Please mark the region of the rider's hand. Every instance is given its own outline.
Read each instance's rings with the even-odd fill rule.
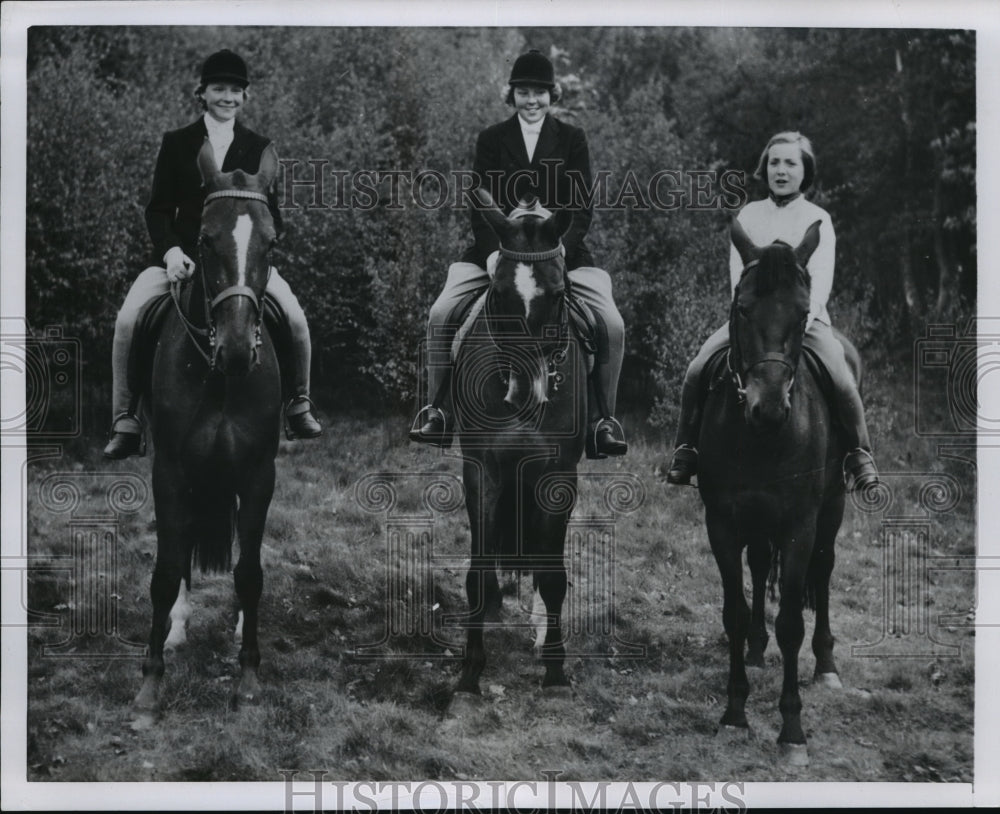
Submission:
[[[190,278],[194,271],[195,265],[193,261],[184,253],[180,247],[174,246],[167,251],[164,256],[168,281],[172,283]]]

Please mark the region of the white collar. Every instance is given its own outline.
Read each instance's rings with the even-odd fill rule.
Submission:
[[[224,122],[220,122],[215,119],[206,111],[203,117],[207,131],[210,136],[220,136],[227,137],[233,134],[236,119],[234,118]]]
[[[527,122],[518,114],[518,120],[522,133],[529,134],[539,134],[546,118],[544,117],[536,123],[532,124]]]

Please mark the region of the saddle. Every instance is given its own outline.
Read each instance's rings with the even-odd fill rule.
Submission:
[[[153,298],[143,306],[137,317],[128,358],[127,378],[129,387],[135,398],[149,394],[151,389],[153,362],[161,331],[167,315],[174,307],[170,291]],[[268,327],[279,361],[279,367],[287,369],[284,362],[291,350],[290,327],[287,316],[278,303],[266,291],[263,299],[264,323]],[[180,294],[180,302],[186,313],[189,309],[191,287],[185,285]]]
[[[588,359],[588,370],[591,369],[600,345],[598,341],[598,332],[604,328],[599,319],[589,304],[573,294],[570,289],[567,299],[570,328]],[[452,342],[451,357],[452,363],[457,359],[462,342],[469,333],[485,302],[488,286],[484,286],[465,295],[453,309],[446,324],[460,325]]]

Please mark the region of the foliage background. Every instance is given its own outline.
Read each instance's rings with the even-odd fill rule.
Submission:
[[[54,323],[83,341],[89,424],[105,425],[111,338],[115,314],[132,280],[147,263],[149,246],[142,217],[161,134],[200,115],[192,94],[203,57],[222,46],[244,55],[250,67],[252,97],[243,114],[246,125],[271,137],[301,180],[322,160],[327,204],[336,199],[333,173],[470,169],[476,132],[511,114],[502,100],[511,59],[532,46],[552,55],[566,94],[556,114],[587,129],[594,171],[607,170],[613,196],[631,172],[643,184],[659,170],[745,170],[751,199],[764,194],[749,176],[769,134],[794,128],[812,137],[820,173],[811,198],[831,211],[838,236],[837,276],[830,310],[874,370],[909,350],[928,324],[973,314],[976,294],[975,137],[975,32],[940,30],[593,28],[396,28],[34,27],[29,30],[27,245],[27,318],[36,329]],[[300,184],[288,191],[287,231],[276,261],[307,310],[315,349],[314,381],[321,409],[333,412],[407,411],[417,397],[419,346],[428,307],[441,289],[447,268],[470,239],[466,212],[447,207],[429,210],[416,206],[403,182],[399,207],[392,207],[387,181],[374,208],[309,208],[314,190]],[[628,207],[597,212],[589,238],[598,261],[611,272],[629,335],[620,400],[628,412],[669,426],[673,420],[680,377],[695,349],[726,315],[727,211]]]

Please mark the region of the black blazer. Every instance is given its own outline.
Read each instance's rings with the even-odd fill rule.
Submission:
[[[584,239],[592,218],[592,210],[586,193],[592,186],[589,152],[584,131],[548,115],[544,119],[532,160],[529,162],[517,115],[480,132],[477,140],[474,172],[505,214],[509,214],[520,198],[533,193],[545,207],[557,213],[563,221],[562,229],[569,225],[569,214],[573,215],[572,228],[563,238],[568,269],[595,264]],[[473,208],[470,212],[475,243],[466,250],[461,259],[485,267],[486,259],[499,245],[499,241],[481,214]],[[514,173],[525,170],[530,172],[513,179]]]
[[[156,163],[150,200],[145,211],[145,220],[153,244],[152,265],[163,266],[163,254],[173,246],[178,246],[197,263],[197,245],[205,193],[196,158],[208,136],[203,117],[192,124],[164,135]],[[270,140],[244,127],[237,120],[234,125],[234,137],[220,170],[227,172],[239,169],[252,174],[258,171],[261,157]],[[268,192],[269,204],[277,233],[281,234],[282,224],[275,185]]]

